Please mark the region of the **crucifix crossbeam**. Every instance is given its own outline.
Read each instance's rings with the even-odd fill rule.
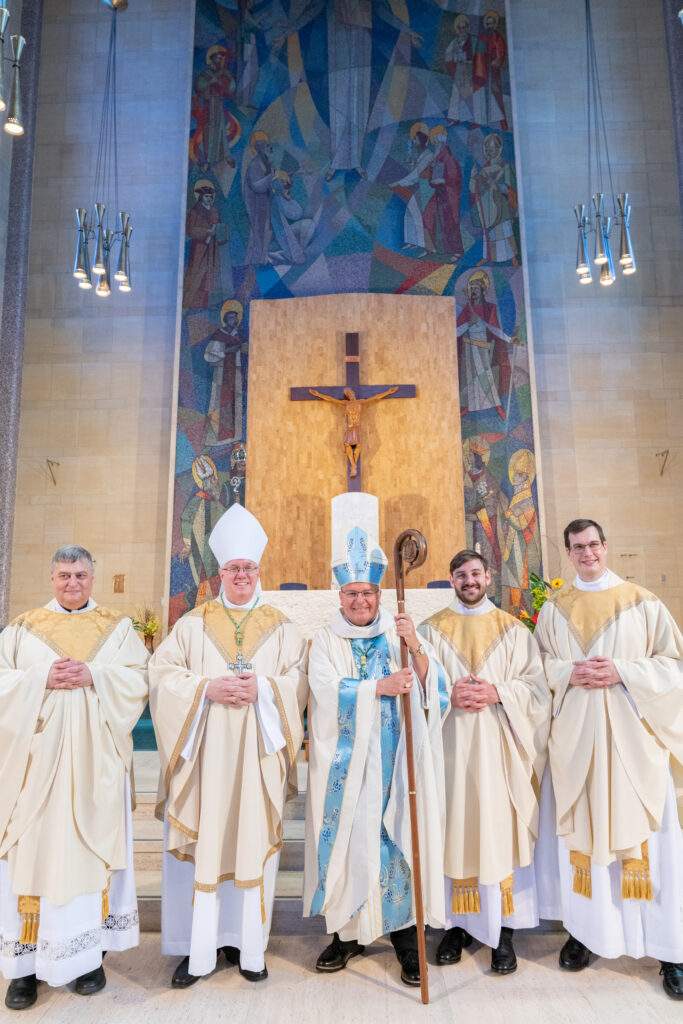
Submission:
[[[290,388],[290,400],[295,401],[321,400],[344,407],[345,423],[343,446],[347,463],[347,485],[349,491],[361,491],[361,416],[364,405],[390,398],[416,398],[416,385],[364,385],[360,383],[360,346],[358,333],[347,333],[345,337],[345,384],[338,386],[294,387]]]

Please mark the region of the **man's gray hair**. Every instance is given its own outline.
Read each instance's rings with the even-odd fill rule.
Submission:
[[[93,559],[89,551],[83,547],[78,545],[64,545],[57,549],[52,558],[51,567],[54,568],[57,563],[74,563],[80,560],[87,562],[94,572],[94,564]]]

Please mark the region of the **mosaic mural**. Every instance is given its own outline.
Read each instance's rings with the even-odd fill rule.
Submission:
[[[206,541],[213,525],[227,505],[243,496],[248,464],[246,412],[249,300],[362,291],[456,296],[467,536],[493,561],[498,601],[515,610],[525,601],[529,572],[541,570],[530,387],[504,3],[420,0],[197,0],[191,116],[170,613],[171,621],[218,590],[217,567]]]

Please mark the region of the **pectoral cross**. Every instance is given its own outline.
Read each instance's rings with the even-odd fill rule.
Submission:
[[[251,662],[245,661],[240,647],[238,647],[236,658],[233,662],[227,662],[226,668],[237,675],[253,671],[253,666]]]
[[[290,388],[290,400],[295,401],[321,400],[345,407],[345,426],[343,445],[347,463],[347,485],[349,491],[361,492],[361,412],[365,405],[387,398],[416,398],[416,385],[361,385],[360,380],[359,333],[347,333],[345,345],[345,386],[294,387]]]

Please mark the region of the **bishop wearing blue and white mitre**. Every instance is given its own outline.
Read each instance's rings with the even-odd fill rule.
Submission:
[[[267,978],[265,959],[282,837],[285,798],[296,782],[296,759],[303,740],[302,716],[307,694],[305,670],[306,644],[297,627],[280,611],[262,601],[258,567],[268,539],[256,517],[236,503],[217,522],[208,540],[220,568],[221,594],[189,612],[179,620],[150,661],[150,703],[161,759],[160,802],[156,812],[165,822],[165,847],[162,876],[162,953],[182,956],[173,976],[173,987],[186,987],[213,971],[220,953],[250,982]]]
[[[128,950],[139,942],[138,911],[134,876],[131,803],[132,731],[147,702],[146,650],[129,617],[97,604],[92,597],[94,569],[91,555],[83,546],[61,546],[52,559],[51,580],[54,597],[47,605],[21,614],[1,632],[0,646],[0,972],[11,981],[4,1002],[9,1009],[24,1010],[36,1002],[38,980],[57,987],[75,981],[75,992],[91,996],[107,984],[101,961],[106,950]]]
[[[401,967],[401,980],[412,986],[420,983],[411,871],[412,862],[404,729],[400,695],[408,693],[412,701],[422,874],[426,922],[435,927],[444,927],[443,849],[445,816],[441,717],[448,708],[444,673],[428,644],[419,640],[409,615],[392,616],[381,608],[381,582],[388,564],[384,552],[357,526],[347,534],[345,556],[332,569],[339,587],[340,608],[330,623],[318,631],[313,639],[309,662],[309,781],[307,798],[304,915],[323,915],[332,941],[319,956],[316,966],[322,972],[339,971],[378,937],[389,934]],[[400,638],[405,639],[410,653],[410,667],[401,669]]]

